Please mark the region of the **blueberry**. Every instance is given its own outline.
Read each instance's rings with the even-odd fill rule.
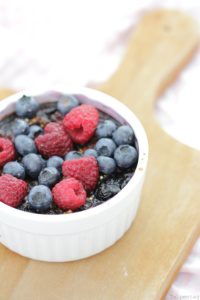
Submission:
[[[45,168],[47,165],[47,161],[40,155],[37,156],[40,158],[42,164],[42,168]]]
[[[24,156],[30,153],[37,153],[37,150],[34,141],[32,139],[25,135],[18,135],[15,139],[15,141],[14,141],[17,152],[21,155]]]
[[[107,175],[114,173],[116,169],[116,164],[114,159],[109,157],[101,156],[100,155],[97,159],[99,167],[100,172],[104,174],[108,174]]]
[[[28,196],[28,202],[31,208],[39,212],[42,212],[47,210],[51,207],[52,201],[52,194],[50,190],[47,186],[41,185],[39,185],[32,188]]]
[[[62,165],[64,161],[61,157],[57,156],[53,156],[49,158],[47,162],[47,167],[53,167],[59,170],[60,171],[61,171]]]
[[[12,123],[12,125],[11,126],[13,135],[16,136],[22,134],[26,134],[24,135],[28,134],[29,130],[29,126],[27,122],[25,120],[19,119],[15,119]]]
[[[134,133],[131,127],[127,125],[123,125],[119,127],[118,128],[113,134],[113,139],[117,145],[125,145],[130,144],[128,145],[133,145],[135,137]]]
[[[128,168],[134,165],[137,161],[138,157],[137,150],[133,147],[129,145],[121,145],[115,150],[114,154],[114,158],[118,167],[123,168]]]
[[[121,189],[125,187],[131,179],[133,175],[133,173],[126,173],[122,176],[121,181]]]
[[[103,138],[99,140],[96,144],[95,148],[98,154],[98,155],[102,156],[106,156],[111,157],[113,154],[116,148],[116,146],[112,139],[107,138]]]
[[[116,125],[113,121],[109,120],[105,120],[102,124],[101,122],[97,127],[96,132],[97,137],[100,138],[112,137],[112,133],[116,130],[117,126]]]
[[[67,160],[79,159],[80,158],[83,156],[82,153],[81,153],[77,151],[71,151],[66,154],[64,159]]]
[[[38,135],[43,133],[43,130],[40,126],[36,125],[32,125],[31,127],[30,125],[29,132],[28,136],[32,139],[36,138]]]
[[[86,203],[80,207],[79,208],[78,210],[81,211],[86,210],[92,207],[93,206],[91,201],[87,201],[86,199]]]
[[[71,95],[65,95],[58,101],[57,105],[57,109],[60,113],[64,115],[68,113],[72,109],[79,105],[79,101],[78,100],[75,96]]]
[[[58,170],[56,168],[52,167],[48,167],[44,169],[40,172],[38,179],[39,184],[44,185],[49,187],[53,187],[58,181],[60,178],[60,174]]]
[[[92,202],[92,207],[94,207],[98,206],[103,203],[102,201],[95,198]]]
[[[23,157],[22,162],[24,166],[26,173],[28,176],[34,179],[37,179],[43,167],[42,161],[40,156],[36,154],[32,153]]]
[[[39,104],[35,99],[35,98],[23,95],[17,102],[16,105],[16,112],[17,116],[21,117],[25,117],[30,118],[34,117],[39,109]]]
[[[9,174],[19,179],[24,179],[25,177],[25,170],[22,164],[21,164],[16,161],[12,162],[8,162],[8,163],[4,165],[3,169],[3,173],[5,174]]]
[[[96,158],[98,157],[98,154],[96,150],[94,149],[88,149],[84,152],[84,156],[92,156]]]
[[[111,198],[115,195],[121,191],[119,184],[112,179],[108,179],[100,183],[96,190],[95,195],[96,196],[98,200],[105,201]]]

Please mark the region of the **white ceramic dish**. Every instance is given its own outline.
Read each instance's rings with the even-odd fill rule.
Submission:
[[[30,258],[44,261],[57,262],[76,260],[91,256],[100,252],[112,245],[124,235],[134,220],[140,201],[140,195],[145,175],[148,157],[148,144],[145,132],[140,122],[134,114],[126,107],[121,103],[112,97],[98,91],[85,88],[78,89],[72,88],[51,90],[47,92],[41,91],[27,91],[18,93],[1,101],[0,102],[0,119],[14,111],[15,103],[23,94],[37,96],[38,101],[42,102],[55,100],[55,96],[59,93],[72,93],[82,95],[82,101],[92,103],[98,108],[111,115],[122,123],[127,123],[133,128],[138,141],[139,155],[139,161],[134,175],[125,188],[118,194],[106,202],[94,208],[84,211],[72,214],[64,215],[40,215],[21,211],[10,207],[0,202],[0,242],[13,251]]]

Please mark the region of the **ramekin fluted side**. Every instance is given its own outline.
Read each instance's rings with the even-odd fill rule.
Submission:
[[[129,228],[136,214],[139,201],[139,196],[138,199],[134,199],[135,205],[130,207],[127,207],[112,219],[105,223],[84,231],[71,234],[53,235],[28,232],[2,223],[0,228],[1,236],[1,242],[11,250],[26,257],[38,260],[56,262],[70,261],[84,258],[98,253],[109,247],[122,237]]]

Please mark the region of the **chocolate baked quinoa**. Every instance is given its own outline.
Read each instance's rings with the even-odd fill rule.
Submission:
[[[3,118],[0,123],[0,201],[15,208],[28,212],[47,214],[59,214],[77,212],[92,208],[107,201],[122,190],[134,174],[138,159],[137,142],[132,128],[128,125],[122,125],[107,114],[100,111],[90,104],[82,104],[78,95],[60,95],[56,102],[48,102],[48,97],[45,104],[39,104],[36,98],[23,95],[16,104],[15,113]]]

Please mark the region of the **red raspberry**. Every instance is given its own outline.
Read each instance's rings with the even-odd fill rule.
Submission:
[[[3,167],[6,163],[15,159],[16,153],[15,148],[13,144],[9,139],[5,138],[0,138],[0,167]]]
[[[97,161],[94,157],[90,156],[86,157],[83,157],[83,158],[65,161],[62,166],[62,171],[64,176],[67,177],[72,177],[82,182],[83,185],[85,189],[89,191],[94,190],[98,181],[99,177],[99,170],[98,166]]]
[[[16,207],[20,205],[27,194],[28,190],[28,185],[25,181],[18,179],[13,176],[9,174],[5,174],[5,175],[0,176],[0,202],[2,202],[12,207]]]
[[[62,123],[52,122],[49,123],[45,126],[44,131],[46,133],[61,132],[62,132],[64,135],[65,131],[63,127]]]
[[[72,150],[73,146],[72,141],[69,135],[63,130],[62,125],[53,122],[46,125],[45,130],[44,128],[45,134],[44,135],[40,135],[35,139],[35,143],[38,149],[38,150],[43,156],[47,158],[55,155],[59,156],[63,156],[71,150]]]
[[[86,192],[83,187],[82,183],[77,180],[73,178],[69,178],[61,181],[57,184],[55,186],[52,191],[54,199],[54,201],[57,205],[60,208],[65,210],[69,209],[74,210],[85,204],[86,198]]]
[[[73,141],[80,144],[84,144],[89,141],[89,140],[93,135],[95,132],[98,122],[99,118],[99,114],[96,108],[91,105],[85,104],[83,104],[71,110],[65,117],[63,121],[63,124],[65,129],[70,135]]]

